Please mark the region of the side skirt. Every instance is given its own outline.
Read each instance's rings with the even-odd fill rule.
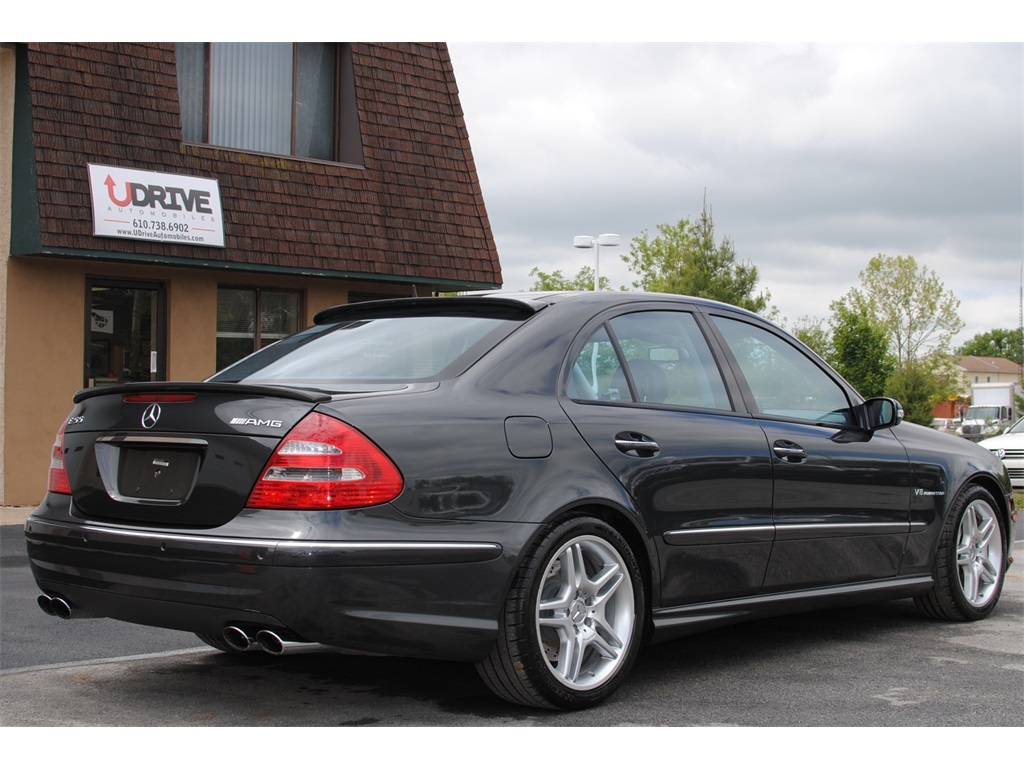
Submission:
[[[934,583],[930,574],[873,581],[754,596],[699,604],[657,609],[652,614],[653,633],[650,643],[658,643],[728,625],[753,620],[803,612],[912,597],[929,591]]]

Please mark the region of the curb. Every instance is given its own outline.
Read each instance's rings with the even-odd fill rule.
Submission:
[[[0,508],[0,525],[23,525],[28,516],[34,511],[35,506],[5,506]]]

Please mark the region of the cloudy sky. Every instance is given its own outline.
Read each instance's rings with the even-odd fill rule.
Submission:
[[[1018,326],[1023,250],[1024,44],[904,44],[448,43],[507,290],[529,289],[533,267],[570,276],[593,261],[594,251],[573,249],[574,235],[620,234],[622,246],[602,249],[601,270],[616,288],[633,280],[622,260],[634,236],[699,215],[705,191],[719,238],[730,237],[740,260],[753,262],[787,326],[806,316],[827,318],[829,303],[859,283],[859,273],[874,255],[913,255],[960,297],[965,339],[980,331]]]

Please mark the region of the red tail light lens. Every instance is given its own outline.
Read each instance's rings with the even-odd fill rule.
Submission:
[[[52,448],[48,479],[48,491],[63,494],[71,494],[70,483],[64,465],[63,441],[64,437],[64,424],[62,424],[56,435],[55,441]]]
[[[311,413],[289,432],[265,466],[247,502],[248,507],[280,509],[339,509],[369,506],[388,502],[397,497],[403,488],[403,480],[397,468],[385,454],[363,434],[339,420],[317,413]]]
[[[123,402],[128,403],[166,403],[191,402],[196,399],[196,394],[192,393],[143,393],[139,394],[128,394],[123,396]]]

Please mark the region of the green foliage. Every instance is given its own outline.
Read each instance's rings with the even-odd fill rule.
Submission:
[[[962,356],[970,355],[974,356],[1004,358],[1019,364],[1024,364],[1022,357],[1022,333],[1020,328],[1010,330],[1004,329],[997,329],[977,334],[965,343],[957,352]]]
[[[944,366],[939,359],[925,359],[903,364],[895,369],[888,382],[886,394],[898,400],[904,408],[905,420],[922,425],[931,425],[935,407],[938,402],[946,399],[955,392],[954,382],[948,371],[948,366]]]
[[[695,223],[685,218],[675,225],[658,225],[659,236],[651,239],[646,231],[632,240],[630,253],[621,257],[639,278],[632,285],[636,288],[648,291],[697,296],[733,304],[761,314],[776,314],[774,307],[769,310],[770,294],[767,290],[754,295],[759,271],[750,262],[737,263],[734,246],[728,237],[716,245],[713,220],[706,203],[699,218]]]
[[[566,278],[559,269],[547,274],[536,267],[528,274],[536,280],[531,287],[530,291],[586,291],[593,290],[594,284],[594,271],[592,267],[583,266],[573,278]],[[610,289],[610,281],[603,275],[600,279],[600,287],[602,291]]]
[[[958,313],[960,302],[951,291],[947,291],[935,272],[917,264],[913,256],[888,257],[880,254],[870,260],[867,268],[860,273],[861,287],[852,289],[842,298],[831,304],[833,313],[845,308],[851,312],[865,314],[887,333],[890,349],[898,367],[921,360],[934,353],[945,354],[950,351],[952,338],[965,326]]]
[[[889,345],[886,331],[876,324],[867,313],[854,311],[846,307],[836,307],[831,322],[831,346],[829,360],[833,367],[866,398],[885,395],[887,383],[895,370],[895,362],[888,350]]]
[[[817,354],[831,364],[832,356],[832,342],[831,335],[828,329],[824,327],[820,319],[805,316],[801,318],[791,330],[791,334]]]
[[[831,304],[834,354],[833,364],[866,396],[883,393],[896,398],[903,404],[907,421],[930,425],[935,405],[955,392],[955,383],[947,363],[952,339],[965,325],[958,313],[960,303],[952,291],[947,291],[934,271],[918,265],[914,256],[889,257],[879,253],[860,274],[862,284]],[[880,338],[885,340],[888,354],[881,354]]]

